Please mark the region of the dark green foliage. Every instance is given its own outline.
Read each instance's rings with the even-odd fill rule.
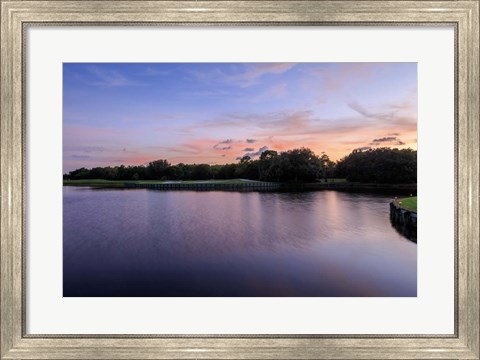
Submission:
[[[233,178],[240,178],[253,179],[257,180],[259,178],[258,173],[259,173],[258,168],[258,163],[257,161],[253,161],[250,156],[244,156],[240,161],[240,163],[236,165]]]
[[[218,179],[231,179],[235,178],[236,170],[238,166],[237,164],[228,164],[221,166],[217,173],[215,178]]]
[[[211,173],[210,166],[207,164],[197,164],[193,166],[192,176],[192,179],[197,180],[206,180],[211,178]]]
[[[263,153],[259,161],[259,166],[260,180],[268,181],[297,182],[314,181],[322,172],[322,162],[320,158],[313,153],[310,149],[304,148],[290,150],[279,154],[275,152],[270,152],[265,155]]]
[[[342,177],[354,182],[387,183],[416,183],[417,179],[417,152],[410,149],[402,149],[378,148],[365,151],[354,151],[349,155],[337,162],[335,171],[337,177]]]
[[[160,179],[167,176],[167,172],[171,165],[167,160],[157,160],[150,162],[147,167],[147,175],[149,179]]]
[[[377,183],[416,183],[416,151],[408,149],[404,150],[381,148],[362,152],[358,151],[353,152],[336,163],[332,162],[325,153],[320,157],[307,148],[300,148],[279,153],[272,150],[264,151],[256,161],[248,156],[244,157],[237,163],[221,165],[195,164],[182,164],[172,165],[166,160],[158,160],[150,162],[147,166],[136,166],[98,167],[91,169],[81,168],[64,175],[64,179],[76,180],[85,179],[128,180],[197,180],[242,178],[256,180],[279,182],[308,182],[330,178],[347,178],[348,181]]]

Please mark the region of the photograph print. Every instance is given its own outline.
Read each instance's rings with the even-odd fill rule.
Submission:
[[[63,297],[417,297],[417,63],[270,63],[63,63]]]

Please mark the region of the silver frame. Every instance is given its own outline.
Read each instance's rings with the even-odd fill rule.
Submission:
[[[479,0],[453,1],[340,0],[262,1],[178,1],[52,0],[10,1],[0,0],[1,9],[0,166],[0,359],[211,359],[255,358],[274,359],[309,359],[313,358],[362,359],[479,359],[479,214],[479,161],[480,157],[479,96]],[[456,203],[455,332],[452,336],[438,336],[426,334],[408,335],[220,335],[28,335],[25,331],[25,230],[25,146],[25,36],[24,29],[31,24],[54,25],[193,25],[325,25],[437,25],[454,24],[456,33],[455,98],[456,112],[455,133]]]

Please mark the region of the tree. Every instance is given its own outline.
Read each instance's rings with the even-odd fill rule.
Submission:
[[[235,177],[236,170],[238,166],[237,164],[224,164],[219,170],[217,174],[217,178],[220,179],[231,179]]]
[[[351,181],[378,183],[416,183],[417,179],[417,152],[411,149],[404,149],[378,148],[365,151],[354,151],[350,154],[337,162],[335,171],[337,177],[344,177]]]
[[[296,182],[303,181],[311,181],[316,179],[321,170],[321,159],[313,153],[313,151],[307,148],[300,148],[287,151],[280,154],[278,166],[279,166],[281,171],[280,180],[285,181],[292,181]]]
[[[156,160],[149,163],[147,169],[147,176],[152,179],[160,179],[166,175],[166,170],[172,165],[166,160]]]
[[[273,165],[275,161],[278,156],[277,152],[273,150],[265,150],[260,156],[258,163],[258,174],[260,180],[272,181],[275,177],[273,173]]]
[[[211,178],[210,166],[207,164],[195,164],[193,167],[192,175],[191,176],[193,180],[206,180]]]
[[[242,157],[239,164],[238,165],[235,170],[235,178],[244,178],[254,180],[258,179],[258,161],[252,160],[250,156],[246,156]]]

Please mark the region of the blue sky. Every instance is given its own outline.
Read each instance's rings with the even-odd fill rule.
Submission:
[[[384,146],[416,149],[417,97],[417,67],[415,63],[133,63],[126,64],[105,63],[64,63],[63,68],[63,152],[64,173],[80,167],[128,165],[144,164],[156,159],[166,159],[172,162],[220,164],[236,162],[239,157],[249,153],[253,158],[266,149],[281,151],[303,146],[309,147],[317,153],[326,152],[334,161],[350,153],[353,149]]]

